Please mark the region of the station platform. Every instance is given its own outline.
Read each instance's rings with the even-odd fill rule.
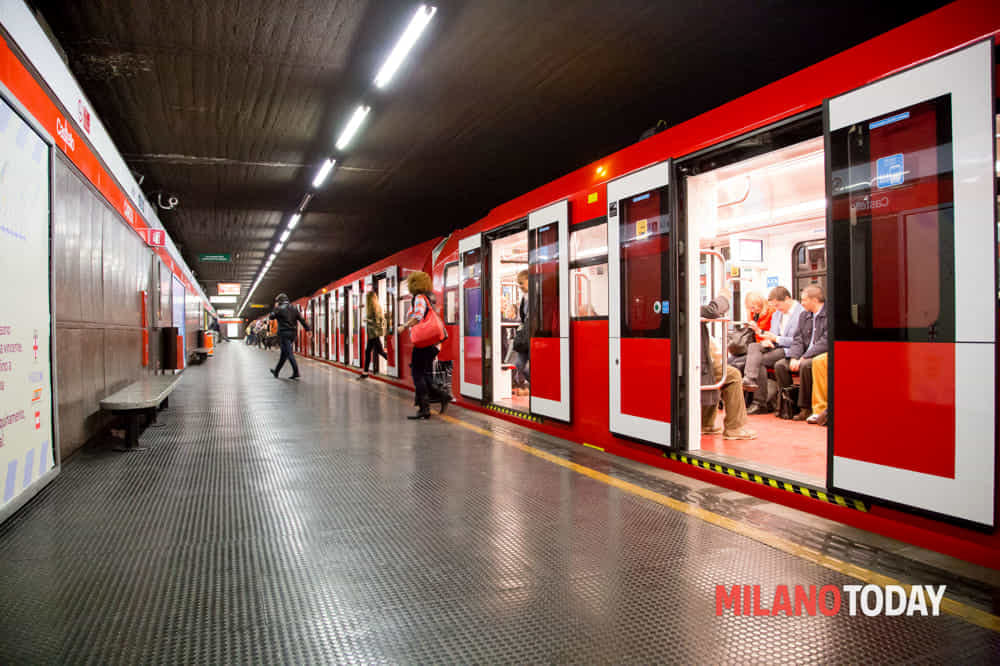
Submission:
[[[235,344],[218,347],[213,362],[188,369],[159,420],[166,426],[145,431],[139,452],[115,453],[112,441],[91,444],[64,463],[60,477],[0,528],[0,664],[195,662],[312,663],[741,662],[835,663],[988,662],[1000,655],[1000,575],[983,569],[679,475],[643,466],[458,407],[428,421],[406,421],[413,408],[412,393],[320,363],[301,359],[302,381],[276,380],[267,372],[277,355]],[[761,606],[771,607],[777,587],[866,585],[948,585],[939,617],[848,614],[846,597],[839,613],[802,616],[719,613],[717,586],[761,586]]]

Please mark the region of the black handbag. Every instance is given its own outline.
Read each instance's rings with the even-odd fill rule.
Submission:
[[[739,329],[731,336],[728,351],[731,356],[745,356],[748,352],[748,346],[756,341],[756,336],[754,330],[749,327],[744,327]]]
[[[782,388],[779,394],[778,418],[792,420],[798,412],[798,404],[799,386],[793,385]]]

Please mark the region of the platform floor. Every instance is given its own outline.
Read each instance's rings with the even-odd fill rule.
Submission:
[[[302,361],[303,381],[274,380],[266,370],[275,355],[236,343],[220,345],[215,358],[188,370],[161,418],[167,427],[145,431],[140,453],[116,454],[107,441],[86,448],[65,463],[59,478],[0,529],[0,664],[77,663],[615,663],[831,663],[986,662],[1000,656],[1000,633],[984,627],[999,602],[996,574],[717,487],[582,448],[482,414],[453,408],[445,419],[409,423],[413,394],[316,362]],[[980,619],[978,624],[959,617],[715,617],[715,585],[762,585],[767,596],[776,584],[841,585],[859,583],[848,567],[914,583],[949,584],[949,598]],[[805,555],[822,553],[826,567]]]

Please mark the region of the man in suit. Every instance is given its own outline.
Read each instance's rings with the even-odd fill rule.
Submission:
[[[767,405],[767,368],[774,368],[778,362],[788,358],[791,346],[798,330],[800,317],[804,310],[803,306],[794,299],[787,287],[777,286],[768,294],[768,301],[774,310],[769,329],[763,332],[753,324],[755,331],[760,333],[764,339],[759,343],[749,344],[746,365],[744,371],[743,390],[754,393],[753,402],[747,410],[748,414],[768,413],[769,409]]]
[[[812,413],[813,359],[821,354],[828,352],[828,324],[824,290],[819,285],[813,284],[803,289],[801,295],[801,304],[805,311],[800,317],[798,329],[789,350],[787,358],[778,361],[775,365],[775,372],[782,387],[792,385],[792,373],[796,371],[800,372],[800,386],[798,398],[799,412],[794,416],[794,420],[805,421]]]

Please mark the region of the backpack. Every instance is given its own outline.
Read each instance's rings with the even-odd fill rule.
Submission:
[[[798,412],[798,404],[799,386],[793,385],[782,388],[778,396],[779,403],[778,410],[778,417],[782,419],[791,420]]]

